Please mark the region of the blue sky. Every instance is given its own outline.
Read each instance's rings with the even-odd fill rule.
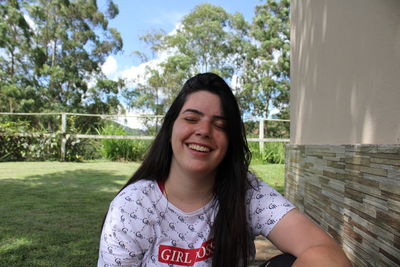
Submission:
[[[127,78],[141,71],[141,61],[131,53],[134,51],[147,49],[145,45],[138,38],[153,29],[162,29],[168,32],[172,31],[183,16],[191,12],[195,6],[205,2],[223,7],[228,13],[241,12],[247,21],[251,22],[254,12],[255,6],[264,2],[260,0],[211,0],[207,1],[191,0],[182,1],[172,0],[148,0],[142,1],[134,0],[130,1],[126,0],[113,0],[119,7],[119,15],[114,19],[110,21],[109,26],[115,28],[121,33],[124,44],[123,52],[116,55],[112,55],[107,61],[103,69],[106,74],[110,78],[122,77]],[[106,0],[99,0],[98,5],[101,10],[105,9]]]

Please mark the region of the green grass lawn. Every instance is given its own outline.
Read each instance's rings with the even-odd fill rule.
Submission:
[[[137,167],[138,163],[104,162],[72,163],[48,162],[12,162],[8,163],[0,163],[0,266],[96,266],[100,229],[102,220],[110,202],[117,192],[132,174]],[[283,177],[284,165],[252,165],[252,169],[258,176],[281,192],[284,186]]]
[[[268,164],[264,165],[260,164],[253,164],[250,166],[250,170],[254,173],[262,180],[273,187],[274,188],[279,192],[282,194],[284,193],[284,171],[285,165],[283,164]]]

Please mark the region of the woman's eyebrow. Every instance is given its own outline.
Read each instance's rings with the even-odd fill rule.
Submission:
[[[189,112],[199,114],[197,115],[202,115],[203,117],[204,113],[198,110],[194,109],[186,109],[186,110],[182,112],[182,114],[185,113]]]
[[[189,113],[193,113],[197,114],[201,116],[204,116],[204,113],[196,109],[187,109],[183,111],[182,114],[189,112]],[[225,120],[227,119],[223,116],[215,115],[211,116],[215,119]]]

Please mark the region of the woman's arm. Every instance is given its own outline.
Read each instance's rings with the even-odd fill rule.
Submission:
[[[140,242],[140,239],[135,236],[136,229],[133,227],[139,224],[134,224],[131,217],[125,211],[125,206],[118,206],[121,202],[120,199],[116,199],[112,203],[103,226],[100,240],[99,251],[98,266],[140,266],[144,252],[141,245],[145,242]]]
[[[294,264],[293,267],[308,266],[318,266],[331,267],[344,266],[342,267],[353,266],[341,248],[331,237],[304,215],[295,209],[287,213],[275,226],[268,236],[272,243],[277,246],[280,250],[291,254],[297,257],[297,259]]]
[[[127,187],[117,195],[111,203],[103,227],[100,240],[98,266],[141,266],[143,258],[151,245],[150,238],[154,236],[154,231],[150,222],[152,215],[148,213],[148,209],[152,204],[144,192],[145,182],[141,182]]]

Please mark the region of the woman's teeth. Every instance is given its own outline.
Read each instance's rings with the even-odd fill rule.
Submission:
[[[201,152],[208,152],[211,150],[207,147],[195,144],[190,144],[187,146],[191,149]]]

